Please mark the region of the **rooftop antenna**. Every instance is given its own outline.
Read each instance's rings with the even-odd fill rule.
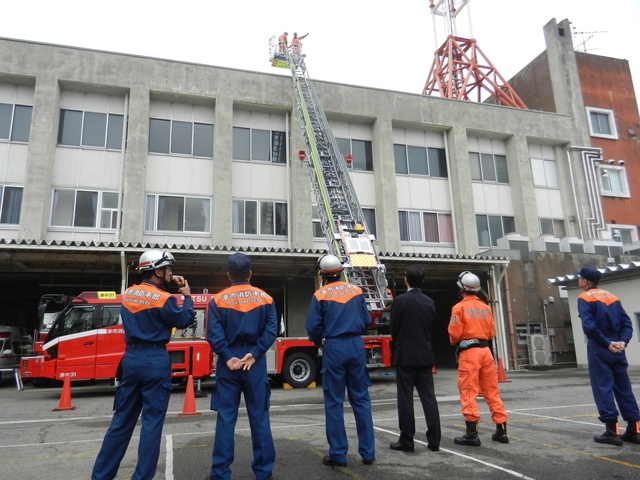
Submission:
[[[572,35],[574,38],[580,36],[582,42],[575,47],[575,51],[579,51],[582,49],[583,52],[586,53],[589,51],[595,50],[597,49],[586,49],[586,43],[590,40],[597,34],[608,33],[608,31],[593,31],[587,32],[583,31],[579,33],[575,27],[576,26],[572,26]],[[588,35],[587,39],[584,35]]]
[[[436,31],[436,17],[442,17],[447,38],[443,44],[435,51],[434,58],[429,75],[423,91],[423,95],[432,95],[437,92],[441,97],[461,100],[483,102],[482,94],[488,94],[492,96],[497,104],[526,109],[527,107],[487,58],[477,44],[475,39],[458,36],[456,19],[466,6],[469,22],[469,30],[471,30],[471,17],[469,5],[471,0],[430,0],[430,8],[434,25],[434,34],[436,46],[438,42]]]

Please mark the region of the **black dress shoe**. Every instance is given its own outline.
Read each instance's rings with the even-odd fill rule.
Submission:
[[[398,451],[413,452],[414,450],[414,446],[412,446],[404,445],[399,442],[395,442],[390,444],[390,449],[393,450]]]
[[[327,455],[323,457],[322,462],[324,465],[331,466],[346,467],[348,463],[344,462],[345,463],[334,461],[336,460],[331,459],[331,457]]]
[[[370,459],[364,459],[363,457],[363,464],[366,465],[372,465],[374,463],[375,459],[375,457]]]
[[[439,446],[428,443],[427,448],[432,451],[434,452],[438,452],[439,450]]]

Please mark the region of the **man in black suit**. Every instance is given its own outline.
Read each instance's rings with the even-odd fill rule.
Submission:
[[[408,291],[394,299],[390,314],[390,329],[394,343],[392,362],[396,369],[397,391],[397,401],[400,435],[399,440],[389,446],[392,450],[414,451],[415,422],[413,398],[414,386],[419,395],[426,419],[428,448],[432,451],[438,451],[441,438],[441,430],[438,406],[434,390],[433,369],[435,358],[431,343],[431,334],[435,321],[435,302],[420,290],[425,274],[421,265],[412,265],[405,271],[405,281]]]

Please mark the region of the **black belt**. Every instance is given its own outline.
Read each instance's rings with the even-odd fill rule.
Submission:
[[[132,344],[128,344],[125,349],[128,351],[136,350],[151,349],[162,349],[166,348],[166,343],[136,343]]]
[[[465,350],[469,348],[485,348],[490,346],[490,341],[472,338],[470,339],[462,340],[457,347],[461,350]]]
[[[332,337],[333,338],[351,338],[360,336],[359,334],[351,333],[346,333]]]

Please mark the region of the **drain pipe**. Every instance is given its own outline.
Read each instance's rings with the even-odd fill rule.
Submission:
[[[600,149],[588,146],[570,146],[567,150],[567,159],[569,167],[571,183],[575,209],[578,222],[579,238],[584,239],[583,222],[580,214],[580,210],[578,198],[576,190],[575,180],[571,158],[571,151],[580,151],[583,162],[583,167],[585,170],[591,212],[595,214],[595,210],[593,202],[592,183],[593,179],[589,172],[594,169],[587,167],[586,153],[590,153],[594,156],[597,154],[601,160],[602,150]]]
[[[116,245],[120,243],[122,226],[122,203],[123,189],[125,173],[125,169],[124,165],[126,152],[126,134],[128,126],[128,109],[129,95],[128,91],[125,95],[124,112],[121,155],[120,164],[120,180],[118,190],[117,222],[115,238]],[[121,293],[124,293],[126,288],[128,279],[127,280],[128,272],[126,266],[126,256],[125,252],[122,248],[120,251],[121,275]]]

